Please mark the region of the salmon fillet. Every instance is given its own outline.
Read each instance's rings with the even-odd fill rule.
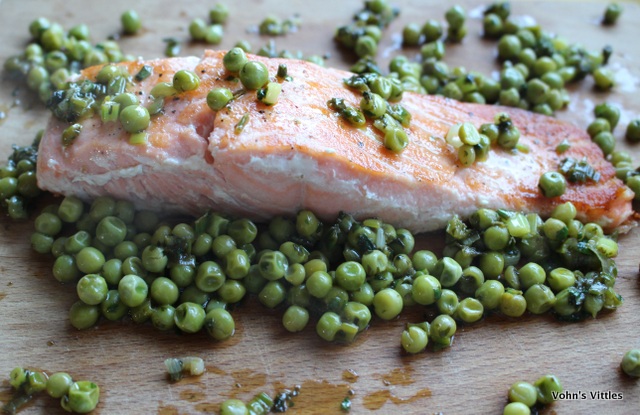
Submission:
[[[412,115],[407,148],[398,155],[383,147],[381,134],[369,121],[364,128],[354,128],[328,107],[327,100],[338,97],[357,107],[362,95],[345,87],[342,81],[353,74],[302,61],[264,58],[249,55],[250,59],[263,61],[274,76],[280,63],[286,63],[292,80],[284,83],[277,105],[267,106],[257,101],[255,93],[247,93],[216,114],[205,103],[208,90],[221,86],[239,90],[239,82],[230,79],[221,62],[225,52],[207,51],[203,57],[175,58],[120,63],[135,75],[144,64],[154,67],[153,74],[134,88],[144,105],[154,84],[170,80],[179,69],[193,70],[202,79],[198,89],[166,100],[164,113],[152,118],[146,145],[132,145],[119,123],[102,123],[98,116],[83,120],[83,130],[70,146],[62,146],[61,133],[69,125],[52,117],[40,144],[37,173],[40,188],[62,195],[76,195],[86,199],[107,195],[133,201],[138,207],[167,212],[186,212],[197,215],[210,209],[260,220],[280,215],[291,215],[306,207],[325,219],[332,219],[342,210],[359,218],[376,217],[418,233],[442,228],[455,213],[465,219],[479,208],[502,208],[549,215],[556,205],[568,201],[575,203],[580,220],[597,222],[608,230],[618,226],[631,217],[633,192],[615,177],[615,170],[583,130],[553,118],[511,108],[463,103],[441,97],[404,93],[401,103]],[[463,167],[457,160],[457,152],[444,139],[451,125],[468,120],[477,127],[491,121],[500,111],[507,111],[521,132],[520,142],[529,147],[529,153],[507,151],[493,146],[486,161]],[[557,170],[560,161],[569,156],[581,161],[584,156],[601,175],[599,182],[568,183],[566,193],[553,199],[542,196],[537,184],[542,173]],[[86,69],[80,76],[94,81],[100,66]],[[555,147],[565,139],[571,143],[569,150],[559,156]],[[235,132],[235,126],[246,113],[250,116],[242,132]]]

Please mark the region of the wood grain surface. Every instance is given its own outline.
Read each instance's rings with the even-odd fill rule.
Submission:
[[[492,316],[476,324],[460,328],[450,349],[409,356],[402,353],[399,340],[404,324],[424,318],[426,310],[414,309],[393,322],[373,321],[372,327],[351,345],[328,344],[317,337],[312,324],[300,334],[289,334],[281,327],[281,311],[269,311],[252,300],[233,312],[237,323],[237,333],[229,342],[213,342],[206,334],[186,335],[154,330],[149,324],[138,326],[130,322],[101,322],[97,327],[79,332],[69,325],[66,312],[76,298],[74,287],[57,284],[51,273],[52,258],[32,253],[28,242],[33,220],[17,224],[4,217],[0,219],[0,380],[0,402],[9,399],[8,373],[17,366],[69,372],[77,379],[94,380],[103,390],[96,414],[194,414],[217,413],[221,402],[230,397],[248,399],[260,391],[271,393],[300,386],[300,393],[290,414],[339,414],[340,401],[351,395],[353,413],[410,414],[502,414],[509,386],[517,380],[533,381],[543,374],[554,373],[569,392],[613,391],[622,394],[623,400],[586,399],[557,401],[544,410],[544,414],[640,414],[640,383],[622,374],[618,365],[627,349],[640,347],[640,287],[638,281],[640,228],[621,236],[617,290],[625,299],[618,311],[574,324],[560,323],[550,316],[528,316],[517,320]],[[610,43],[615,51],[610,62],[619,83],[611,94],[594,93],[590,78],[571,91],[572,103],[558,117],[585,128],[591,120],[594,105],[607,99],[624,107],[617,133],[618,148],[630,150],[636,164],[640,163],[640,148],[627,146],[622,138],[627,122],[640,114],[639,85],[640,73],[640,4],[623,2],[624,12],[617,25],[605,28],[598,24],[606,2],[592,1],[583,2],[513,1],[512,14],[531,17],[547,29],[597,50]],[[331,38],[336,27],[350,22],[351,15],[363,5],[360,0],[290,1],[262,0],[226,1],[231,13],[220,48],[228,48],[244,37],[256,48],[269,42],[252,30],[270,11],[283,18],[298,14],[302,22],[299,32],[275,39],[277,48],[330,56],[326,65],[347,68],[351,57],[337,50]],[[93,44],[119,32],[119,15],[134,2],[124,1],[3,0],[0,4],[0,61],[20,52],[28,42],[28,23],[42,15],[69,28],[84,21],[91,28]],[[135,1],[135,7],[143,16],[143,30],[138,36],[120,39],[123,52],[150,58],[163,56],[164,38],[174,37],[182,42],[181,55],[200,54],[204,45],[188,43],[187,25],[194,17],[206,18],[213,1]],[[6,115],[0,122],[0,159],[9,155],[12,143],[28,145],[49,114],[30,98],[25,88],[4,80],[0,84],[0,111]],[[494,43],[481,40],[481,2],[459,1],[469,11],[469,34],[461,45],[447,45],[446,62],[489,73],[496,71]],[[398,53],[401,28],[409,22],[422,23],[431,17],[442,21],[447,3],[433,0],[396,0],[402,15],[386,30],[380,51],[380,63]],[[164,375],[164,358],[195,355],[205,359],[207,370],[203,376],[170,384]],[[63,414],[58,401],[43,395],[23,410],[24,414]],[[439,233],[421,236],[421,244],[438,247],[443,238]],[[408,49],[402,52],[415,57],[418,49]]]

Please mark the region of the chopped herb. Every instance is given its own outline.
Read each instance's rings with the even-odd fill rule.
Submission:
[[[288,78],[288,69],[286,64],[282,63],[283,64],[279,64],[277,72],[277,77],[282,78]]]
[[[174,38],[166,38],[162,40],[167,43],[166,44],[165,51],[165,56],[170,57],[174,57],[179,55],[180,51],[180,44],[178,40]]]
[[[243,130],[248,122],[250,117],[249,113],[245,113],[236,125],[234,130],[235,134],[240,134]]]
[[[601,176],[599,172],[592,167],[585,158],[579,161],[573,158],[564,158],[561,162],[558,168],[561,173],[571,182],[579,182],[583,183],[589,180],[596,182],[598,182]]]
[[[80,133],[82,129],[82,124],[73,124],[65,129],[62,134],[62,143],[64,147],[68,146],[77,138]]]
[[[366,121],[364,114],[358,109],[345,103],[344,99],[340,98],[333,98],[326,104],[333,110],[337,112],[345,119],[350,123],[356,127],[360,127],[364,125]]]
[[[140,82],[147,78],[151,75],[153,71],[152,67],[148,65],[144,65],[140,70],[135,76],[134,79],[138,82]]]
[[[131,134],[129,139],[129,143],[135,145],[137,145],[146,144],[148,140],[148,135],[145,131],[141,131],[141,132]]]
[[[282,85],[276,82],[269,82],[265,87],[258,90],[257,93],[257,99],[266,105],[272,105],[276,104],[282,89]]]
[[[344,412],[350,412],[351,408],[351,401],[349,397],[347,397],[341,402],[340,407],[340,409]]]

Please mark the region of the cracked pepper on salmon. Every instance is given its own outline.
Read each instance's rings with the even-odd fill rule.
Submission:
[[[339,98],[358,108],[362,94],[345,86],[343,80],[353,74],[297,60],[271,59],[249,55],[250,59],[264,62],[275,77],[279,63],[286,63],[291,80],[282,82],[282,91],[276,104],[268,107],[257,100],[255,92],[242,95],[216,113],[205,102],[211,88],[223,86],[235,91],[241,86],[226,73],[222,60],[225,52],[206,51],[205,56],[120,63],[135,75],[144,64],[153,66],[153,75],[134,85],[142,105],[148,102],[150,89],[159,82],[169,81],[178,69],[192,70],[202,79],[198,88],[166,99],[163,113],[151,117],[147,144],[129,144],[129,135],[118,122],[103,123],[98,115],[82,120],[83,129],[71,145],[62,146],[61,134],[69,124],[52,117],[40,144],[37,170],[38,186],[61,195],[76,195],[86,199],[106,195],[133,201],[137,207],[166,212],[186,212],[196,215],[211,210],[262,220],[279,215],[292,215],[305,207],[324,219],[334,218],[341,210],[360,218],[375,217],[415,232],[441,229],[454,214],[467,219],[477,208],[501,208],[549,215],[556,205],[570,200],[576,206],[579,220],[596,222],[611,230],[631,218],[633,192],[615,177],[615,170],[583,130],[559,120],[517,109],[465,103],[439,97],[404,92],[401,103],[412,115],[408,134],[410,143],[402,153],[393,153],[382,145],[382,135],[369,120],[364,128],[353,127],[327,106],[328,99]],[[464,168],[458,160],[457,151],[443,139],[452,125],[469,121],[479,128],[482,123],[493,122],[495,114],[506,110],[521,133],[520,140],[530,151],[508,151],[493,145],[486,160]],[[598,182],[569,183],[562,197],[544,198],[537,184],[542,173],[557,170],[560,162],[566,158],[585,159],[601,174]],[[81,76],[94,81],[100,66],[84,70]],[[560,155],[555,148],[566,139],[571,147]],[[234,128],[247,113],[249,118],[241,132]]]

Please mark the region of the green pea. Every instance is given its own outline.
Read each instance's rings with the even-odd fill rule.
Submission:
[[[145,269],[150,272],[158,273],[163,272],[168,262],[168,258],[163,248],[159,247],[160,246],[148,245],[142,252],[141,258],[142,264]]]
[[[587,301],[583,301],[582,304],[578,304],[578,299],[585,294],[580,294],[580,291],[573,287],[568,287],[556,293],[556,300],[553,307],[554,312],[561,317],[566,317],[571,316],[579,312],[581,308]]]
[[[274,308],[283,302],[286,296],[286,290],[283,284],[278,281],[268,281],[266,285],[262,289],[259,293],[258,296],[259,301],[264,305],[269,308]]]
[[[129,10],[124,12],[121,16],[121,21],[124,33],[130,35],[135,34],[141,29],[142,25],[141,20],[138,14],[135,10]]]
[[[410,23],[403,27],[402,36],[403,44],[410,46],[415,46],[419,44],[421,39],[421,28],[418,24],[414,23]]]
[[[119,119],[126,132],[133,133],[137,133],[146,129],[150,123],[150,118],[149,111],[144,107],[140,105],[132,105],[125,108],[120,112]]]
[[[111,321],[117,321],[121,319],[126,315],[129,310],[127,306],[120,301],[119,291],[115,290],[109,290],[104,300],[100,305],[101,312],[103,316],[107,319]]]
[[[350,292],[349,294],[352,301],[357,302],[363,304],[367,306],[371,306],[372,304],[375,293],[371,285],[366,281],[358,290]]]
[[[226,279],[225,274],[220,266],[214,261],[205,261],[198,266],[195,278],[195,285],[204,292],[209,293],[216,291],[220,288]]]
[[[544,375],[535,381],[534,384],[538,391],[538,402],[542,404],[551,404],[554,400],[554,396],[562,392],[563,388],[559,380],[556,376],[552,375]]]
[[[523,403],[519,402],[511,402],[506,405],[503,411],[503,415],[531,415],[531,410],[528,406]]]
[[[88,381],[78,381],[72,383],[69,388],[68,393],[61,398],[61,406],[67,411],[79,413],[87,413],[93,411],[96,407],[99,401],[100,393],[100,389],[95,383]]]
[[[520,284],[523,290],[526,290],[530,287],[536,284],[543,284],[546,280],[546,273],[543,267],[538,264],[533,262],[529,262],[523,266],[519,269],[519,274]]]
[[[98,305],[105,299],[108,291],[108,287],[106,281],[102,276],[95,274],[87,274],[78,281],[76,289],[79,299],[88,305]]]
[[[483,316],[484,312],[484,308],[482,303],[477,299],[470,297],[468,297],[462,300],[461,300],[456,309],[454,314],[455,318],[460,320],[466,323],[473,323],[479,321]]]
[[[179,70],[174,74],[172,84],[175,89],[178,93],[192,91],[198,88],[200,84],[200,79],[197,74],[192,71],[186,70]]]
[[[248,408],[246,404],[240,400],[236,399],[226,399],[220,406],[220,415],[249,415],[250,413]]]
[[[40,392],[46,389],[46,385],[48,380],[46,373],[38,371],[29,371],[27,375],[27,382],[25,385],[25,392],[30,395]]]
[[[319,336],[325,340],[329,341],[333,341],[336,337],[336,335],[340,329],[341,324],[341,320],[339,315],[333,312],[329,311],[323,314],[318,321],[316,325],[316,331]]]
[[[558,219],[553,218],[549,218],[544,222],[543,229],[544,235],[549,239],[553,241],[562,241],[566,239],[568,235],[568,228],[566,224],[562,221]]]
[[[494,280],[486,280],[475,292],[475,297],[480,301],[482,305],[485,309],[490,310],[498,308],[502,300],[505,290],[503,285],[500,281]]]
[[[18,390],[28,381],[27,376],[29,372],[21,367],[15,367],[10,373],[10,384],[14,389]]]
[[[425,38],[425,42],[430,42],[437,41],[442,36],[443,32],[442,24],[438,21],[433,19],[429,19],[422,25],[421,31]]]
[[[215,24],[224,24],[227,20],[229,12],[228,8],[225,4],[221,3],[217,3],[209,12],[209,17],[211,22]]]
[[[348,291],[356,291],[365,281],[366,277],[366,273],[363,266],[359,263],[354,261],[348,261],[339,265],[336,270],[335,277],[337,284]]]
[[[501,105],[513,107],[517,107],[520,100],[520,95],[517,88],[513,87],[509,87],[511,88],[501,90],[499,94],[499,98],[498,100]]]
[[[378,48],[378,43],[374,37],[368,35],[364,35],[357,38],[354,48],[354,50],[357,56],[361,58],[372,57],[376,55]]]
[[[54,236],[58,234],[62,228],[62,223],[60,219],[57,215],[50,213],[45,212],[36,217],[34,224],[35,230],[40,233],[50,236]]]
[[[38,232],[34,232],[31,236],[30,240],[32,249],[39,253],[46,254],[50,253],[53,245],[54,239],[50,236]]]
[[[212,252],[219,258],[223,258],[229,253],[237,247],[236,243],[230,236],[226,235],[219,235],[213,240],[212,245]]]
[[[148,287],[146,282],[139,275],[129,274],[122,277],[118,284],[118,290],[122,302],[129,307],[135,307],[141,304],[147,296],[148,292]]]
[[[540,178],[539,183],[539,187],[543,195],[550,198],[555,197],[561,196],[565,192],[566,186],[566,181],[563,175],[557,172],[553,171],[544,173]]]
[[[401,344],[404,350],[408,353],[415,354],[424,351],[428,343],[428,333],[424,330],[416,326],[408,326],[403,332],[401,336]]]
[[[537,390],[535,386],[528,382],[522,381],[518,381],[513,384],[510,388],[508,394],[509,400],[512,402],[517,402],[522,403],[528,407],[532,407],[536,404],[537,400]]]
[[[307,278],[306,285],[307,289],[311,295],[317,298],[322,298],[326,296],[331,288],[333,284],[333,280],[331,276],[325,271],[315,271]]]
[[[483,235],[483,241],[488,250],[492,250],[499,251],[505,249],[508,244],[510,240],[510,235],[508,229],[504,226],[495,225],[486,229]]]
[[[525,295],[524,294],[527,304],[527,310],[535,314],[540,314],[544,313],[554,306],[556,298],[550,288],[542,284],[535,284],[526,290]]]
[[[242,245],[252,243],[257,236],[258,230],[255,224],[251,221],[247,219],[239,219],[233,221],[229,223],[227,232],[235,241],[238,245]]]
[[[384,320],[390,320],[398,316],[402,310],[403,306],[402,296],[398,292],[391,288],[386,288],[377,292],[374,297],[373,302],[374,311],[376,315]]]
[[[63,283],[68,283],[76,281],[82,274],[78,269],[76,264],[75,259],[72,255],[65,255],[58,256],[53,266],[53,274],[56,280]]]
[[[162,305],[152,310],[151,315],[151,320],[152,324],[155,328],[159,330],[166,331],[175,328],[175,308],[170,305]]]
[[[239,77],[244,87],[250,90],[256,90],[266,85],[269,79],[268,69],[264,63],[256,61],[248,61],[242,68],[239,73]]]
[[[244,297],[246,293],[246,289],[244,285],[240,282],[235,280],[226,280],[223,284],[218,290],[217,293],[221,300],[222,301],[228,304],[232,304],[241,301]]]
[[[279,251],[267,251],[259,258],[258,264],[261,276],[270,281],[278,280],[284,277],[286,273],[289,264],[285,255]]]
[[[518,317],[522,316],[527,309],[527,302],[521,291],[510,289],[506,289],[501,299],[499,307],[500,312],[507,316],[512,317]]]
[[[502,36],[498,42],[498,57],[502,60],[514,60],[520,53],[522,49],[522,45],[520,39],[516,35],[510,34]]]
[[[449,315],[453,315],[459,304],[459,300],[458,296],[454,291],[447,289],[442,289],[441,294],[436,303],[438,309],[440,313]]]
[[[434,274],[438,279],[443,287],[451,287],[455,285],[458,281],[462,275],[462,267],[456,261],[448,257],[446,257],[439,260],[436,264],[434,270]]]
[[[188,302],[184,302],[175,308],[174,321],[176,326],[182,331],[186,333],[196,333],[203,327],[205,320],[205,309],[199,304]]]
[[[32,198],[38,196],[41,192],[37,185],[36,171],[28,171],[19,175],[17,185],[17,190],[19,194],[23,196],[28,198]]]
[[[287,331],[292,332],[298,332],[303,330],[306,326],[309,320],[309,312],[305,308],[295,305],[291,305],[293,306],[288,307],[283,315],[282,320],[283,325]]]
[[[175,282],[168,278],[164,277],[159,277],[154,280],[151,285],[149,293],[151,298],[156,304],[163,305],[167,304],[172,305],[178,300],[180,294],[179,289]]]
[[[223,64],[226,69],[232,73],[239,73],[242,68],[248,61],[244,50],[239,47],[234,47],[225,54],[223,58]]]
[[[8,199],[16,195],[18,191],[17,187],[18,183],[17,178],[13,177],[3,177],[0,181],[0,200]]]
[[[612,133],[607,131],[602,131],[593,137],[593,141],[599,146],[605,156],[609,155],[615,149],[616,140]]]
[[[640,377],[640,349],[632,349],[626,352],[621,361],[620,365],[623,372],[630,376],[636,377]]]
[[[68,393],[70,387],[73,382],[72,377],[68,373],[62,372],[56,372],[48,378],[46,386],[46,390],[49,395],[53,398],[60,398]]]
[[[604,102],[595,106],[594,110],[594,114],[596,118],[603,118],[608,120],[611,127],[611,131],[613,131],[617,125],[620,118],[620,108],[608,102]]]
[[[105,262],[105,258],[103,253],[97,249],[93,247],[83,247],[76,255],[76,265],[80,271],[87,274],[96,273],[100,272]]]
[[[430,339],[442,347],[450,346],[452,338],[457,329],[456,321],[451,316],[444,314],[440,314],[431,322],[429,334]]]
[[[196,18],[191,21],[188,28],[189,32],[192,39],[198,41],[204,41],[206,36],[207,26],[206,22],[200,18]]]
[[[461,291],[466,294],[473,295],[479,287],[483,284],[485,280],[483,272],[478,267],[474,266],[467,266],[463,271],[461,278],[458,282],[458,286]]]
[[[559,292],[570,287],[574,286],[576,279],[574,272],[566,268],[559,267],[551,270],[547,278],[547,283],[555,292]]]
[[[626,128],[625,137],[626,140],[631,143],[636,143],[640,142],[640,119],[635,119],[630,121]]]
[[[549,86],[544,82],[538,78],[534,78],[527,82],[526,91],[526,98],[530,103],[534,105],[543,104],[547,101],[550,90]]]
[[[100,313],[99,307],[96,305],[90,305],[79,300],[70,307],[69,314],[69,321],[72,326],[79,330],[83,330],[91,327],[95,325],[99,319]]]
[[[152,316],[154,312],[154,308],[152,306],[150,298],[146,298],[144,302],[137,306],[130,309],[129,311],[132,321],[138,324],[141,324],[149,320]]]
[[[221,308],[211,309],[206,315],[205,318],[204,326],[210,336],[219,341],[228,339],[235,333],[235,323],[233,318],[229,312]]]

